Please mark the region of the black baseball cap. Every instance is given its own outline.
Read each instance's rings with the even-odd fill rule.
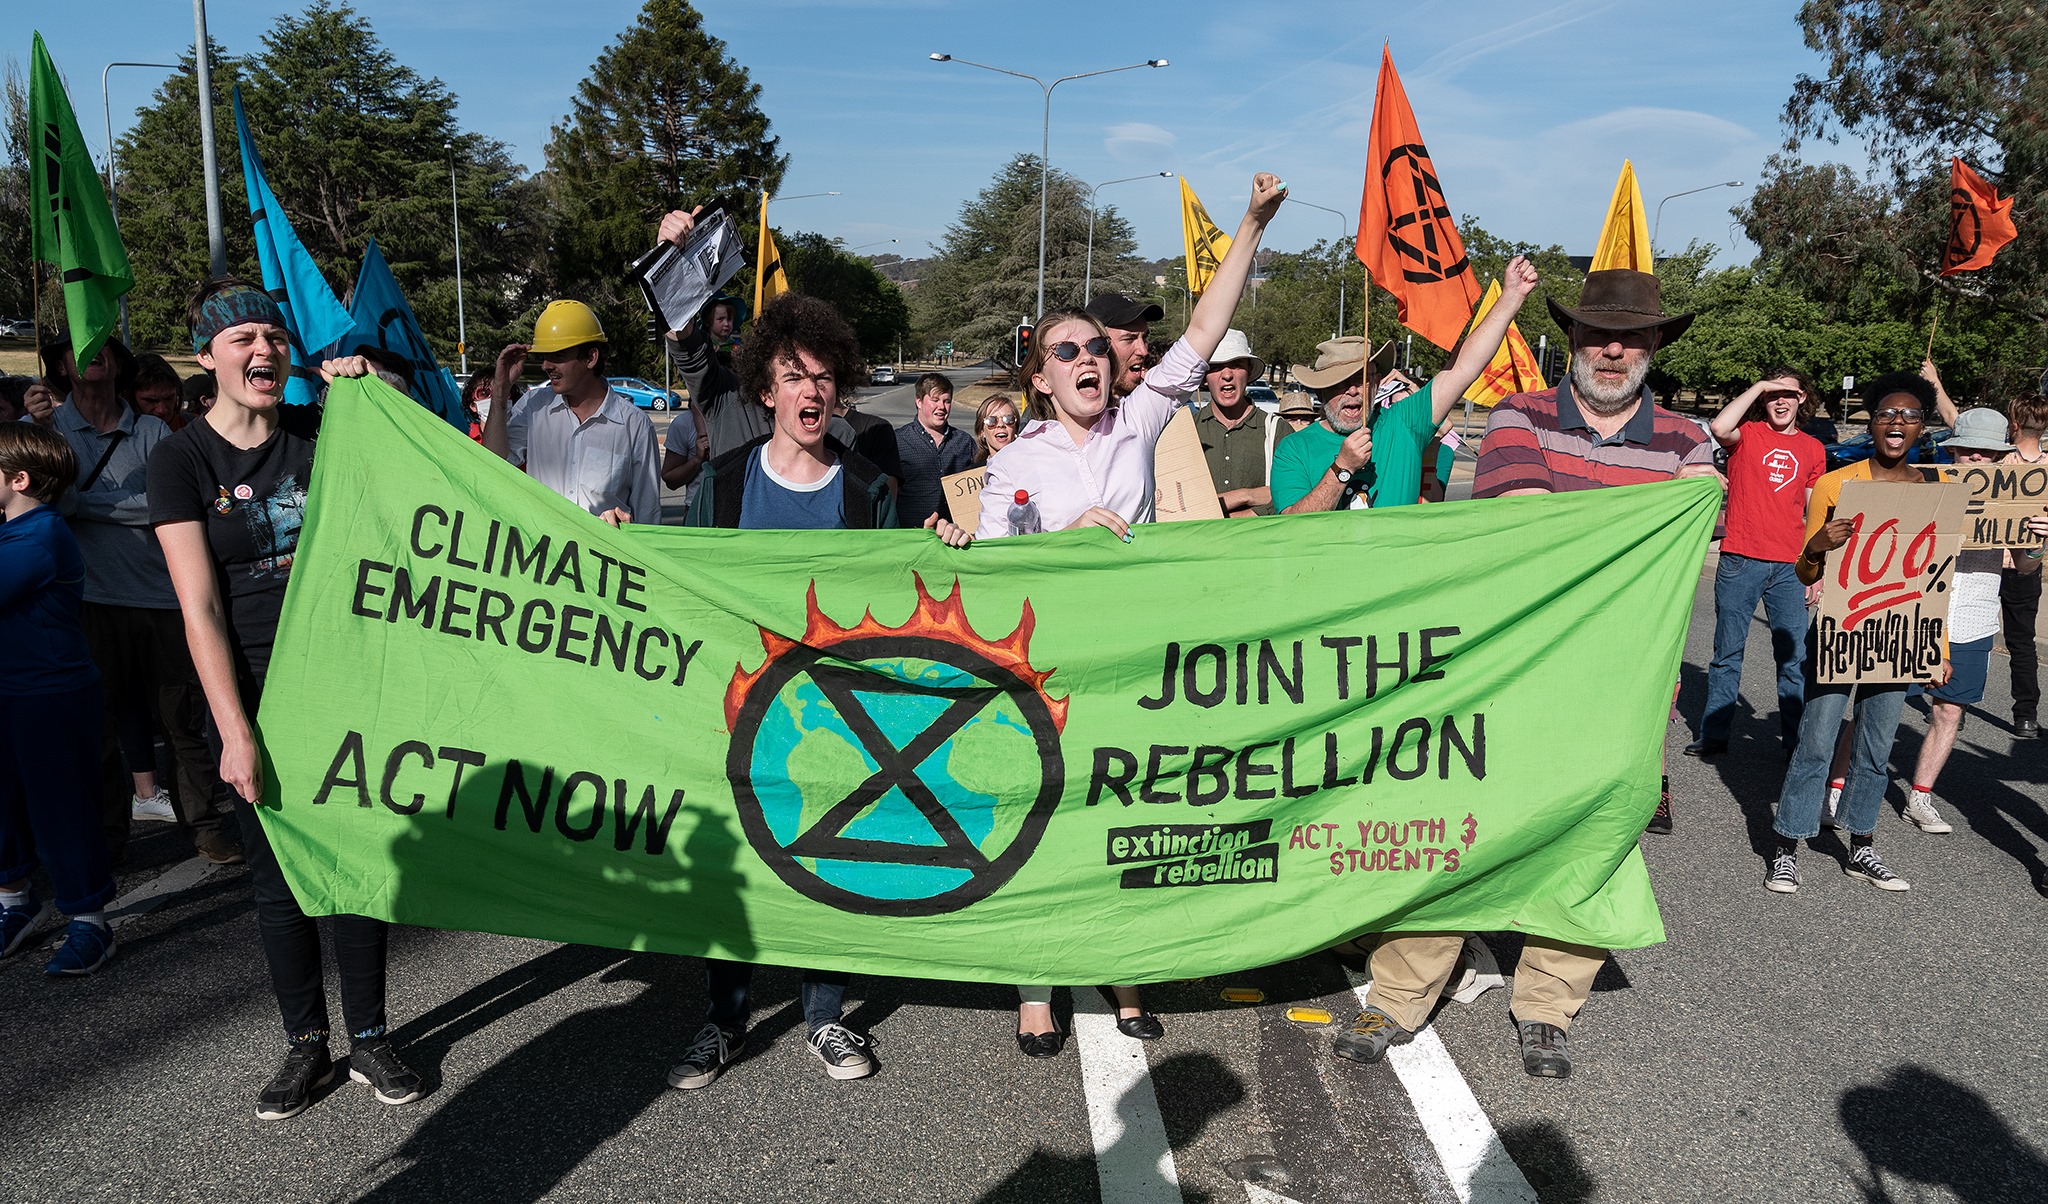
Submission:
[[[1141,302],[1121,293],[1098,294],[1086,305],[1086,310],[1105,325],[1112,327],[1130,327],[1142,322],[1161,321],[1164,317],[1164,309],[1156,303]]]

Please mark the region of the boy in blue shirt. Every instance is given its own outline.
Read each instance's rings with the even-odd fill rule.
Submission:
[[[98,807],[102,688],[80,625],[85,572],[79,545],[50,506],[78,477],[77,459],[63,436],[32,423],[0,423],[0,600],[0,751],[0,959],[23,949],[46,914],[29,887],[38,863],[47,869],[56,893],[55,908],[72,916],[65,942],[44,968],[52,976],[92,974],[111,957],[115,945],[102,908],[116,893]]]

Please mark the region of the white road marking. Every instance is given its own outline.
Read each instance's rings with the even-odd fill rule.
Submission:
[[[1433,1028],[1424,1028],[1409,1045],[1390,1047],[1386,1057],[1411,1098],[1420,1122],[1462,1204],[1536,1204],[1537,1194],[1517,1167]],[[1354,991],[1363,1006],[1369,980],[1353,972]]]
[[[1143,1043],[1120,1034],[1115,1026],[1115,1013],[1096,990],[1076,987],[1073,1039],[1081,1062],[1088,1115],[1096,1156],[1101,1198],[1104,1204],[1182,1204],[1177,1173],[1152,1082]]]

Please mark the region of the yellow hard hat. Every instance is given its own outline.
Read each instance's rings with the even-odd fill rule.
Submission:
[[[579,301],[559,300],[552,302],[544,309],[537,322],[530,349],[535,354],[552,353],[591,343],[606,343],[607,339],[595,314],[589,306]]]

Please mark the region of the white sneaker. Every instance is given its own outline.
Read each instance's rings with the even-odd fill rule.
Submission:
[[[177,817],[170,798],[166,790],[160,786],[155,793],[147,798],[137,796],[132,799],[131,817],[136,820],[148,820],[170,822],[175,822]]]
[[[1827,790],[1822,811],[1821,825],[1824,830],[1839,831],[1845,830],[1845,826],[1838,817],[1839,806],[1843,790],[1842,787],[1830,786]]]
[[[1931,794],[1913,790],[1909,796],[1909,800],[1902,813],[1903,818],[1919,827],[1924,832],[1935,834],[1952,833],[1952,825],[1943,818],[1931,802]]]

